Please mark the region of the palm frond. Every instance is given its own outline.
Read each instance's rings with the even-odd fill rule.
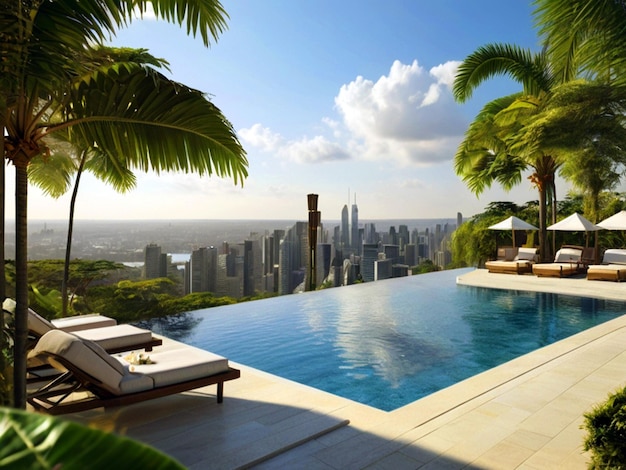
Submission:
[[[247,176],[247,158],[232,126],[217,107],[200,92],[170,80],[154,70],[147,74],[145,70],[129,72],[126,68],[116,69],[111,68],[108,73],[98,73],[93,80],[81,82],[75,89],[65,114],[69,118],[57,124],[50,123],[46,131],[50,133],[66,129],[82,142],[92,142],[91,146],[102,152],[124,161],[131,167],[146,171],[179,171],[222,176],[232,176],[236,184]]]
[[[488,44],[480,47],[466,58],[458,68],[453,87],[453,93],[457,101],[464,102],[470,98],[477,87],[485,81],[499,75],[511,77],[522,85],[525,93],[537,95],[543,91],[548,91],[553,83],[543,54],[534,54],[529,50],[521,48],[515,45],[505,44]]]

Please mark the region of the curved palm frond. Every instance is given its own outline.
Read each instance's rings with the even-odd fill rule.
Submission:
[[[92,148],[88,153],[88,157],[84,169],[94,174],[97,178],[113,187],[118,192],[124,193],[135,188],[137,179],[133,172],[125,165],[126,161],[122,161],[113,158],[109,155]]]
[[[626,64],[626,9],[624,2],[615,0],[536,0],[533,15],[541,37],[551,61],[555,66],[555,73],[561,76],[561,82],[576,79],[582,72],[605,81],[624,81],[623,72]]]
[[[144,171],[179,171],[222,176],[232,176],[236,184],[247,176],[247,160],[233,128],[218,108],[200,92],[168,79],[153,69],[132,71],[125,69],[110,68],[107,73],[97,73],[92,80],[81,82],[73,92],[71,101],[64,114],[70,118],[57,124],[48,124],[47,133],[66,129],[82,142],[93,142],[92,146],[102,152],[119,159],[123,158],[128,165]]]
[[[515,45],[503,44],[488,44],[480,47],[466,58],[458,68],[453,87],[453,93],[456,100],[460,102],[466,102],[472,95],[474,90],[485,81],[499,75],[508,76],[522,84],[526,94],[537,95],[543,91],[548,91],[553,83],[543,54],[534,54],[529,50],[521,48]]]

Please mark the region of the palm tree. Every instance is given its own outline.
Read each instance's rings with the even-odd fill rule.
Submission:
[[[555,176],[560,163],[551,155],[535,147],[530,151],[519,146],[519,135],[535,113],[539,112],[549,98],[554,82],[545,54],[532,52],[513,45],[501,44],[489,44],[479,48],[465,59],[459,67],[454,83],[453,92],[457,101],[464,102],[470,98],[475,88],[488,79],[498,75],[508,75],[523,85],[523,92],[496,100],[486,105],[470,126],[455,157],[455,169],[478,195],[494,181],[500,182],[506,190],[521,182],[521,172],[530,167],[534,170],[530,178],[539,191],[539,246],[542,259],[548,259],[547,229],[547,206],[549,200],[555,201]]]
[[[178,170],[233,176],[236,183],[247,176],[247,159],[232,127],[219,111],[198,92],[166,80],[154,82],[154,75],[135,73],[139,67],[134,63],[112,64],[104,58],[97,64],[97,47],[121,26],[131,21],[136,11],[143,12],[150,4],[158,17],[187,26],[187,32],[200,35],[206,46],[225,29],[226,14],[218,0],[54,0],[43,2],[36,0],[22,0],[3,4],[0,14],[0,74],[3,86],[0,90],[0,127],[4,132],[4,156],[16,167],[16,309],[15,314],[14,407],[25,408],[28,289],[27,280],[27,223],[28,167],[31,162],[49,153],[49,137],[58,132],[64,132],[110,156],[122,156],[126,162],[142,170]],[[121,100],[113,103],[108,96],[113,82],[119,87]],[[201,120],[201,124],[194,124],[198,116],[211,116]],[[187,98],[182,99],[176,95],[181,91]]]
[[[540,36],[550,58],[554,73],[560,83],[564,83],[582,76],[597,79],[605,83],[618,83],[623,85],[626,79],[626,34],[626,3],[622,0],[535,0],[536,9],[533,13]]]

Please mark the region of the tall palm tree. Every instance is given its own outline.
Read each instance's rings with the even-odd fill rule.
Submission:
[[[623,85],[626,81],[626,23],[626,2],[620,0],[534,0],[535,8],[533,14],[542,41],[545,46],[558,81],[563,83],[583,76],[596,79],[606,83],[618,83]]]
[[[0,127],[4,132],[4,156],[16,167],[16,308],[15,315],[14,406],[24,409],[26,394],[26,351],[28,296],[27,273],[27,224],[28,166],[35,159],[44,157],[50,149],[47,138],[58,132],[67,132],[72,139],[76,134],[81,142],[92,142],[92,146],[109,155],[123,155],[126,161],[142,170],[179,170],[233,176],[236,183],[247,176],[247,159],[233,129],[218,109],[202,98],[202,94],[181,85],[167,87],[167,82],[154,84],[154,77],[135,73],[137,65],[106,66],[106,61],[94,68],[94,46],[102,43],[120,27],[131,21],[136,11],[143,12],[150,4],[158,17],[186,26],[188,33],[199,34],[206,46],[224,30],[227,15],[218,0],[23,0],[12,2],[4,1],[0,13],[0,74],[3,86],[0,90]],[[111,102],[107,96],[112,80],[123,90],[121,101]],[[194,120],[203,115],[212,116],[197,125]],[[180,90],[185,91],[186,99],[176,97]],[[165,126],[155,126],[154,122],[165,122]]]
[[[484,108],[469,128],[455,158],[455,166],[457,173],[470,183],[470,187],[477,195],[494,181],[499,181],[507,190],[521,181],[520,172],[531,166],[534,171],[530,178],[539,191],[539,238],[540,256],[544,259],[549,258],[547,239],[547,208],[550,200],[555,201],[555,177],[559,163],[553,155],[543,152],[541,148],[535,148],[531,151],[518,147],[519,134],[535,113],[539,111],[549,98],[554,82],[545,54],[535,53],[509,44],[489,44],[481,47],[467,57],[459,67],[453,89],[455,99],[463,103],[472,96],[474,90],[486,80],[499,75],[509,76],[523,85],[523,91],[516,95],[495,100]],[[476,152],[483,155],[476,159]]]

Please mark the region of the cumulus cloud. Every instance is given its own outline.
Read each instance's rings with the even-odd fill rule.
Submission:
[[[240,129],[238,133],[242,139],[251,145],[264,151],[268,151],[269,152],[278,150],[283,143],[283,138],[278,134],[274,133],[269,129],[262,126],[262,125],[258,123],[247,129]]]
[[[316,163],[355,159],[377,160],[404,165],[427,166],[451,160],[466,128],[467,123],[452,96],[451,89],[459,62],[450,61],[425,70],[416,60],[408,65],[395,60],[388,73],[375,81],[359,76],[349,83],[342,86],[335,98],[335,108],[339,115],[339,119],[323,117],[321,135],[289,140],[258,123],[249,128],[240,130],[239,134],[245,144],[293,162],[304,163]]]
[[[451,159],[455,148],[467,125],[450,92],[458,62],[450,62],[434,67],[428,72],[415,61],[408,65],[396,60],[391,67],[388,75],[380,77],[376,82],[359,76],[354,81],[342,86],[335,100],[335,104],[347,127],[354,137],[365,157],[372,159],[393,158],[418,164],[430,164]]]
[[[314,163],[344,160],[350,158],[348,153],[341,144],[331,141],[325,137],[321,136],[316,136],[312,138],[302,138],[298,140],[288,141],[278,134],[274,133],[269,129],[258,123],[249,128],[239,130],[238,133],[244,142],[262,150],[268,152],[273,152],[279,157],[292,161],[300,163]]]

